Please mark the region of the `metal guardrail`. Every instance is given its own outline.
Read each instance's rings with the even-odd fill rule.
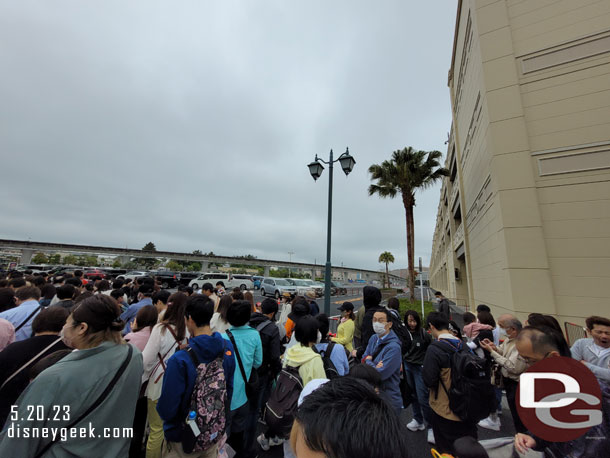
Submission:
[[[564,325],[566,337],[567,341],[570,346],[577,340],[581,338],[585,338],[589,336],[585,327],[572,323],[566,322],[565,321]]]
[[[329,317],[329,332],[333,334],[337,334],[338,325],[340,321],[341,317],[340,315],[335,315],[337,316],[333,316]]]

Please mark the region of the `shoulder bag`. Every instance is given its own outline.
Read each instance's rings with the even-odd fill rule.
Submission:
[[[228,329],[226,332],[234,348],[235,354],[240,370],[243,379],[245,383],[245,389],[247,398],[250,399],[257,395],[259,382],[258,377],[258,372],[255,370],[251,370],[250,378],[247,380],[245,371],[234,337]]]

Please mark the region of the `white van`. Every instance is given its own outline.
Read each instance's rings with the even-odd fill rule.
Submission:
[[[228,273],[204,273],[189,282],[189,286],[196,290],[200,289],[205,283],[210,283],[215,287],[216,283],[220,281],[224,283],[226,291],[227,290],[238,287],[242,290],[248,290],[253,288],[253,283],[251,279],[251,276],[238,274],[233,275]]]

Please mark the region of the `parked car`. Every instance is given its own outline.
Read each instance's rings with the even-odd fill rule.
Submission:
[[[316,288],[312,284],[313,282],[309,283],[308,280],[291,278],[284,279],[289,282],[291,285],[295,286],[297,295],[304,296],[308,292],[312,292],[317,295]]]
[[[261,283],[264,277],[260,276],[252,276],[253,286],[255,290],[256,290],[260,289],[261,285]]]
[[[331,295],[347,295],[347,289],[340,283],[336,282],[332,281],[334,282],[331,282]]]
[[[267,295],[272,295],[279,299],[285,291],[292,295],[296,294],[296,287],[292,285],[284,279],[278,278],[264,278],[261,285],[261,294],[263,297]]]
[[[173,288],[177,287],[180,281],[181,277],[179,272],[168,271],[160,270],[161,271],[151,272],[149,273],[155,277],[155,278],[159,283],[162,289]]]
[[[192,280],[196,279],[200,274],[197,272],[180,272],[180,284],[183,285],[188,286]]]
[[[117,279],[121,279],[125,280],[129,279],[133,281],[135,281],[136,278],[141,277],[148,276],[149,274],[148,272],[144,271],[130,271],[126,273],[118,276],[117,275]]]
[[[325,288],[325,284],[322,282],[316,281],[312,281],[312,285],[315,289],[316,290],[316,294],[320,297],[324,296]]]
[[[239,277],[250,277],[246,275],[237,274],[233,275],[229,273],[205,273],[200,275],[188,284],[196,290],[202,287],[206,283],[211,283],[214,287],[218,281],[222,281],[227,289],[238,287],[243,290],[249,289],[253,289],[253,282],[248,278],[236,278]]]
[[[85,279],[90,280],[90,279],[99,278],[103,279],[105,278],[107,274],[105,270],[99,269],[89,269],[84,271],[83,276]]]

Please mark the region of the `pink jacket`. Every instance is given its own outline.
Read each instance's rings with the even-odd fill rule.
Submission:
[[[481,330],[492,330],[493,328],[489,325],[483,324],[476,322],[464,326],[463,331],[466,336],[472,339],[476,338]]]
[[[7,347],[7,346],[15,341],[15,330],[13,324],[7,320],[0,318],[0,351]]]
[[[150,337],[151,333],[151,328],[148,326],[143,329],[139,331],[135,332],[131,332],[124,336],[125,340],[137,347],[141,351],[143,351]]]

